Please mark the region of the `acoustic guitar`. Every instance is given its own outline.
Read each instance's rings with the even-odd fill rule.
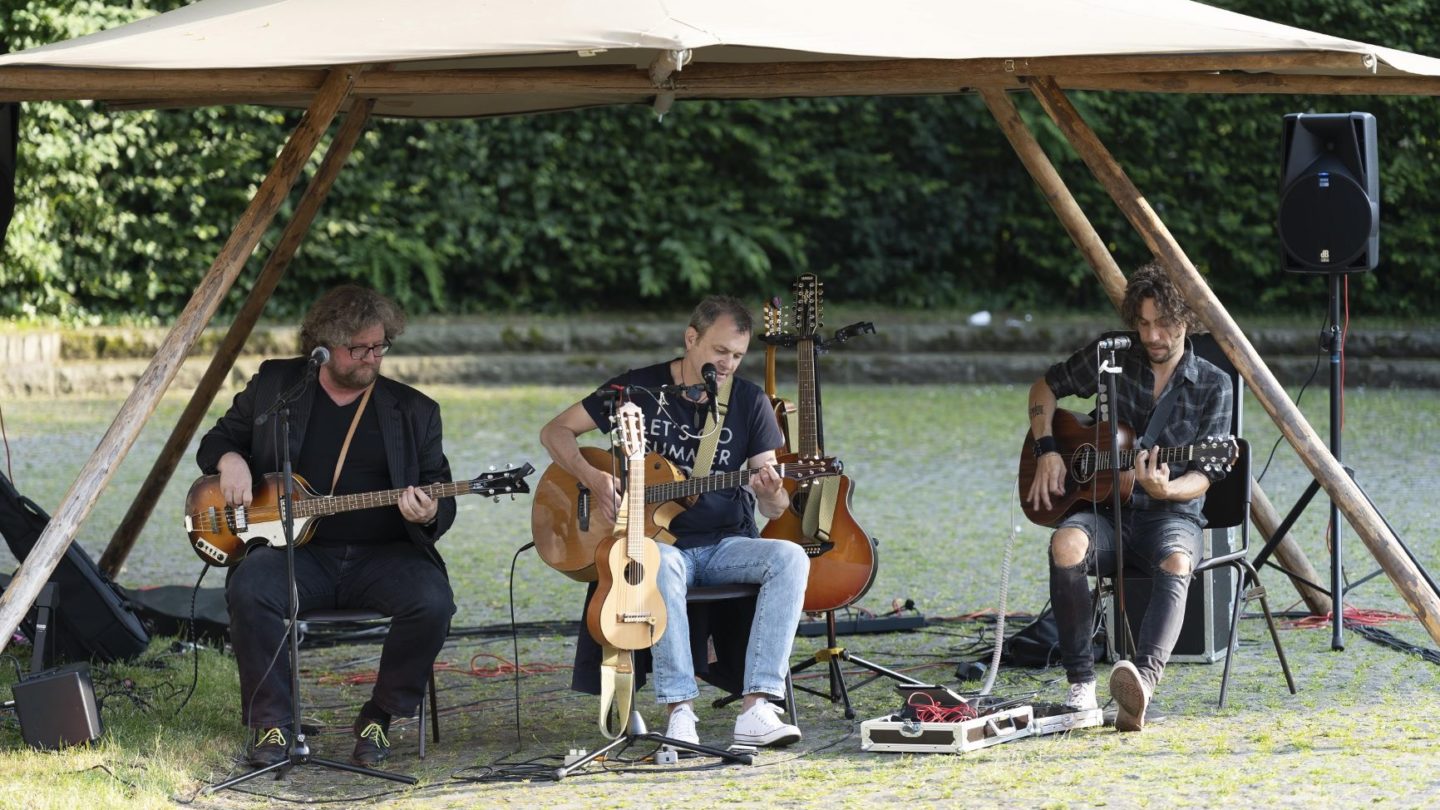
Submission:
[[[817,497],[816,487],[803,488],[787,479],[785,486],[790,497],[790,506],[783,514],[769,521],[761,533],[762,537],[789,540],[800,544],[810,558],[811,565],[803,609],[808,612],[833,611],[849,605],[864,595],[873,583],[877,569],[877,549],[875,541],[856,521],[851,512],[853,483],[849,476],[841,475],[824,486],[834,487],[830,529],[827,536],[819,537],[806,533],[805,516],[808,500]],[[799,427],[795,454],[779,457],[782,462],[795,458],[816,457],[823,453],[820,422],[819,384],[816,372],[816,333],[821,325],[822,286],[815,274],[805,273],[798,278],[792,288],[794,299],[794,323],[796,332]],[[865,323],[855,329],[874,328]]]
[[[234,507],[229,505],[221,493],[219,475],[202,476],[193,483],[186,497],[184,525],[193,549],[202,560],[214,566],[233,566],[238,564],[251,544],[262,543],[283,548],[285,544],[282,516],[284,500],[283,473],[269,473],[254,488],[252,503],[248,506]],[[316,493],[301,475],[294,474],[293,530],[297,548],[311,539],[321,518],[339,513],[396,504],[405,488],[327,497]],[[432,498],[446,498],[466,494],[478,494],[499,500],[499,496],[529,493],[526,477],[535,470],[527,463],[520,467],[485,474],[469,481],[441,482],[419,487]]]
[[[1133,429],[1122,423],[1117,426],[1120,465],[1118,477],[1113,472],[1109,424],[1062,408],[1054,413],[1052,432],[1066,466],[1065,493],[1059,496],[1052,495],[1050,509],[1035,508],[1026,499],[1039,464],[1033,453],[1034,441],[1027,429],[1021,450],[1019,468],[1019,489],[1023,511],[1027,518],[1036,524],[1053,527],[1071,512],[1093,503],[1103,505],[1110,503],[1115,487],[1119,486],[1122,502],[1129,502],[1134,487],[1135,435]],[[1239,456],[1238,441],[1232,436],[1208,437],[1195,445],[1173,448],[1157,448],[1160,464],[1196,462],[1204,472],[1229,471]]]
[[[551,464],[541,477],[532,500],[532,538],[543,561],[573,579],[588,582],[597,579],[595,551],[600,543],[614,532],[614,526],[593,509],[595,496],[559,464]],[[667,528],[672,520],[695,502],[700,494],[746,485],[755,470],[750,468],[691,479],[661,454],[651,452],[642,457],[639,464],[629,464],[631,475],[638,466],[643,478],[643,535],[668,544],[674,540]],[[780,477],[793,481],[806,481],[818,477],[839,475],[844,466],[834,458],[798,459],[773,465]],[[611,453],[597,447],[581,447],[582,458],[594,468],[609,472],[615,467]]]
[[[628,463],[628,475],[616,533],[604,539],[596,549],[594,559],[599,581],[586,612],[587,628],[596,642],[622,650],[648,649],[664,634],[667,621],[666,609],[656,581],[660,566],[660,553],[654,540],[644,534],[644,445],[643,412],[633,401],[621,406],[618,411],[620,443]]]

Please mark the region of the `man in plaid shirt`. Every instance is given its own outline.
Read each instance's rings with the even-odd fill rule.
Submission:
[[[1117,704],[1117,730],[1141,731],[1147,706],[1180,633],[1191,572],[1202,551],[1203,501],[1210,484],[1224,475],[1224,471],[1202,471],[1195,463],[1161,464],[1156,453],[1140,450],[1135,457],[1136,485],[1134,493],[1122,509],[1121,519],[1126,565],[1144,568],[1153,576],[1153,591],[1140,628],[1133,662],[1121,661],[1110,672],[1110,692]],[[1173,388],[1173,405],[1154,447],[1181,447],[1229,433],[1233,394],[1230,379],[1214,365],[1196,355],[1186,339],[1198,322],[1162,267],[1152,262],[1140,268],[1129,280],[1121,310],[1131,343],[1118,376],[1114,418],[1144,434],[1157,403]],[[1114,574],[1116,564],[1114,516],[1108,502],[1070,514],[1058,524],[1050,543],[1050,590],[1060,638],[1061,656],[1070,686],[1066,704],[1078,710],[1097,708],[1096,680],[1090,636],[1093,611],[1088,575]],[[1036,474],[1025,498],[1032,507],[1049,510],[1053,498],[1065,494],[1066,465],[1051,431],[1058,398],[1097,396],[1096,418],[1106,421],[1113,417],[1096,363],[1101,351],[1097,341],[1053,367],[1030,388],[1029,417],[1037,460]]]

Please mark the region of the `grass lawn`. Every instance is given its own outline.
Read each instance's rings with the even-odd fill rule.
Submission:
[[[564,782],[472,782],[498,758],[541,761],[602,742],[594,727],[594,699],[567,690],[573,642],[555,624],[575,619],[584,590],[528,553],[518,558],[513,586],[515,618],[530,629],[521,639],[520,738],[516,742],[514,685],[485,669],[511,654],[508,639],[493,630],[511,619],[511,557],[529,538],[529,503],[462,498],[455,527],[442,543],[459,604],[456,626],[483,630],[453,638],[440,658],[444,740],[423,763],[415,757],[413,725],[398,729],[393,768],[422,776],[422,789],[394,792],[390,785],[314,768],[217,796],[195,796],[199,788],[232,772],[241,746],[233,662],[209,650],[200,656],[199,687],[185,706],[193,659],[160,638],[137,664],[96,671],[107,735],[96,748],[45,754],[27,750],[12,719],[0,731],[0,807],[145,807],[192,801],[199,806],[244,807],[323,798],[418,807],[472,806],[481,802],[552,806],[806,805],[1117,806],[1434,806],[1440,793],[1433,766],[1440,667],[1348,634],[1344,652],[1330,651],[1328,630],[1286,629],[1282,634],[1302,691],[1287,695],[1259,620],[1246,619],[1228,708],[1215,710],[1220,666],[1172,665],[1157,700],[1166,719],[1139,736],[1092,730],[1005,745],[961,756],[861,754],[858,727],[826,700],[805,694],[799,702],[805,741],[787,751],[762,753],[755,766],[679,770],[611,762]],[[884,613],[895,599],[911,599],[933,622],[925,632],[847,638],[858,655],[954,686],[954,662],[972,659],[991,626],[956,618],[998,605],[1000,563],[1012,526],[1018,525],[1008,609],[1034,613],[1046,603],[1045,531],[1024,522],[1013,499],[1015,460],[1024,426],[1022,386],[827,387],[826,449],[842,458],[855,485],[854,516],[881,543],[877,581],[858,607]],[[1427,501],[1439,477],[1429,459],[1440,402],[1430,391],[1354,390],[1346,393],[1345,459],[1391,523],[1432,573],[1440,572],[1440,542]],[[535,436],[543,422],[582,392],[563,388],[440,388],[449,458],[457,478],[526,459],[542,470],[548,461]],[[52,511],[119,407],[116,399],[10,401],[4,411],[15,480],[21,491]],[[344,759],[349,747],[344,729],[363,697],[377,646],[350,646],[304,652],[303,688],[310,716],[327,728],[313,740],[317,754]],[[166,492],[118,580],[126,587],[193,583],[201,568],[178,526],[184,492],[197,472],[188,459]],[[97,503],[78,540],[98,558],[185,402],[169,397]],[[1288,509],[1310,478],[1283,443],[1262,485],[1278,509]],[[995,690],[1000,694],[1060,696],[1059,671],[1005,670]],[[1294,531],[1316,568],[1327,569],[1325,505],[1317,501]],[[1392,585],[1383,575],[1352,593],[1351,605],[1406,613]],[[1278,434],[1252,400],[1245,418],[1258,472]],[[854,692],[860,720],[898,708],[895,692],[879,682]],[[1367,550],[1346,526],[1343,559],[1353,580],[1375,568]],[[702,738],[726,740],[732,711],[702,708]],[[1325,392],[1312,389],[1301,404],[1322,436],[1327,436]],[[1294,605],[1295,591],[1274,572],[1265,577],[1276,609]],[[1435,646],[1416,622],[1403,621],[1386,628],[1415,645]],[[804,637],[796,643],[797,660],[821,645]],[[639,697],[652,722],[659,722],[648,689]],[[218,588],[223,577],[213,571],[204,585]],[[824,692],[823,678],[799,682]]]

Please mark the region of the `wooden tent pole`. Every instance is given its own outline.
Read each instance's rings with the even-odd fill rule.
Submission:
[[[300,200],[294,215],[258,277],[244,304],[221,343],[185,409],[101,557],[97,566],[109,576],[115,579],[176,469],[199,425],[228,376],[262,312],[285,273],[367,123],[374,101],[366,99],[354,102],[321,164]]]
[[[187,355],[285,200],[319,141],[352,89],[358,70],[343,67],[330,73],[218,256],[100,442],[82,468],[32,550],[0,598],[0,652],[7,646],[16,628],[67,549],[98,498],[134,442]]]
[[[1440,643],[1440,595],[1431,590],[1417,568],[1374,509],[1294,404],[1149,204],[1080,115],[1052,78],[1037,78],[1031,83],[1036,97],[1175,281],[1196,313],[1249,384],[1256,397],[1311,472],[1335,502],[1432,638]]]
[[[1076,245],[1092,267],[1117,311],[1121,309],[1126,280],[1113,257],[1004,91],[982,87],[979,92],[1018,155]],[[1277,557],[1288,571],[1294,571],[1301,579],[1292,578],[1292,582],[1313,615],[1326,615],[1332,610],[1329,595],[1310,586],[1301,581],[1320,582],[1320,576],[1288,532],[1276,548]],[[1263,536],[1268,539],[1281,521],[1257,481],[1253,482],[1252,515]]]

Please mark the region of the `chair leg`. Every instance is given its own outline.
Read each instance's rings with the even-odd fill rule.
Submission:
[[[438,705],[436,679],[432,668],[429,681],[429,691],[431,718],[431,723],[432,741],[437,744],[440,742],[440,726],[438,714]]]
[[[418,713],[418,732],[419,758],[423,760],[426,756],[426,728],[427,724],[426,711],[426,704],[429,697],[427,693],[422,690],[422,695]]]
[[[1234,571],[1236,578],[1235,597],[1227,645],[1226,657],[1223,669],[1221,686],[1218,704],[1218,708],[1224,708],[1228,690],[1228,683],[1234,657],[1238,652],[1238,626],[1246,603],[1247,573],[1238,566],[1228,566]]]
[[[1288,687],[1291,694],[1297,694],[1297,689],[1284,652],[1272,614],[1268,606],[1268,601],[1264,588],[1260,585],[1257,572],[1247,564],[1247,568],[1259,591],[1259,598],[1264,616]]]

